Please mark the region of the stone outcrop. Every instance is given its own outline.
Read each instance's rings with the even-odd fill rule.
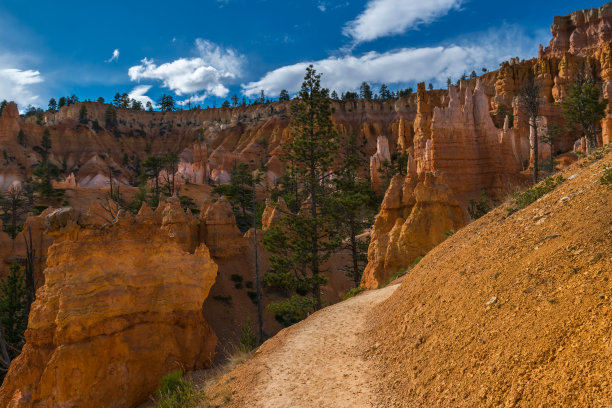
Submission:
[[[155,392],[163,375],[173,369],[191,370],[206,367],[211,363],[217,338],[202,316],[202,304],[215,280],[217,267],[210,257],[207,246],[198,244],[197,218],[183,212],[178,201],[163,204],[155,213],[145,206],[136,217],[121,210],[113,223],[106,223],[93,216],[96,210],[84,215],[71,208],[55,210],[46,216],[47,227],[56,240],[49,250],[44,285],[39,289],[30,315],[23,352],[12,364],[0,392],[0,407],[133,407]]]
[[[377,141],[377,149],[375,154],[370,157],[370,175],[373,188],[377,191],[379,191],[382,183],[380,170],[384,162],[390,162],[391,158],[389,147],[389,142],[386,136],[378,136]]]
[[[553,55],[559,57],[568,52],[572,54],[585,56],[591,55],[599,48],[607,42],[612,41],[612,4],[608,3],[598,8],[588,9],[576,11],[566,16],[558,16],[554,17],[551,29],[553,37],[544,53],[548,55]]]
[[[449,231],[455,231],[464,226],[466,221],[461,208],[451,189],[446,185],[441,173],[426,173],[423,181],[419,182],[414,178],[395,176],[392,180],[383,200],[380,212],[376,218],[371,237],[371,243],[368,250],[368,263],[362,278],[362,285],[369,289],[375,289],[392,275],[409,267],[417,257],[422,256],[446,238]]]
[[[212,256],[216,258],[229,258],[242,253],[246,250],[246,244],[243,236],[237,226],[236,219],[229,201],[223,196],[215,202],[206,202],[202,208],[200,215],[200,238],[209,248]]]

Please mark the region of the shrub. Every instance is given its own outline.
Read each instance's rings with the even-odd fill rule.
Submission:
[[[612,166],[608,165],[604,166],[604,173],[600,179],[600,183],[603,185],[612,185]]]
[[[515,206],[507,210],[512,213],[526,207],[554,189],[565,180],[560,174],[557,178],[549,177],[542,182],[522,192],[515,193],[514,198]]]
[[[269,303],[266,308],[270,313],[274,314],[276,320],[284,326],[286,327],[305,319],[308,315],[314,311],[317,303],[316,299],[311,297],[294,295],[290,298],[285,300]]]
[[[162,382],[158,392],[160,398],[156,405],[157,408],[174,408],[193,407],[200,399],[198,393],[194,388],[192,384],[184,379],[181,370],[176,370],[166,375],[162,378]]]
[[[366,290],[366,288],[362,286],[358,286],[351,289],[344,295],[343,300],[346,300],[357,295],[358,294]]]
[[[241,328],[241,334],[239,339],[240,347],[243,352],[249,352],[254,349],[258,346],[258,342],[252,322],[250,318],[247,318],[246,322]]]
[[[485,190],[482,190],[480,199],[476,202],[473,198],[469,200],[468,212],[471,218],[475,220],[483,216],[490,211],[490,202],[486,194]]]

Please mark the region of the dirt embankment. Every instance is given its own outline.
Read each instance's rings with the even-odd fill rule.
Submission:
[[[567,180],[550,193],[521,211],[508,215],[507,206],[502,206],[462,230],[430,252],[406,278],[405,283],[369,317],[374,329],[370,335],[372,361],[377,365],[378,406],[441,406],[467,407],[482,406],[546,406],[612,407],[612,216],[612,188],[599,182],[604,166],[612,164],[612,153],[608,153],[602,160],[570,166],[563,174]]]

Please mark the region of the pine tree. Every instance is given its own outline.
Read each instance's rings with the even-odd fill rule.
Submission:
[[[155,186],[155,194],[158,198],[159,196],[160,189],[159,184],[159,176],[164,167],[164,158],[154,155],[149,155],[141,164],[145,171],[145,175],[147,179],[154,180]]]
[[[86,107],[83,103],[83,105],[81,105],[79,112],[79,121],[83,123],[86,123],[88,119],[87,118],[88,112]]]
[[[538,153],[539,142],[537,122],[537,117],[539,116],[540,98],[540,86],[536,83],[532,73],[528,78],[526,82],[520,90],[518,96],[519,108],[527,118],[527,122],[533,135],[533,140],[531,140],[531,148],[533,160],[533,182],[536,183],[539,181],[539,151]]]
[[[54,97],[49,100],[48,106],[48,110],[51,112],[55,112],[57,109],[57,103]]]
[[[360,98],[366,99],[367,100],[371,100],[373,95],[372,92],[370,85],[367,82],[363,81],[360,87],[360,92],[359,94]]]
[[[342,237],[346,238],[344,246],[351,254],[351,263],[346,271],[348,276],[352,277],[356,288],[360,285],[361,276],[367,260],[368,241],[356,238],[372,225],[374,216],[377,210],[376,201],[372,198],[376,195],[373,190],[370,182],[359,174],[359,169],[364,168],[367,164],[365,159],[359,150],[354,135],[350,135],[345,141],[341,166],[336,172],[334,182],[336,189],[335,196],[335,203],[337,207],[337,227]]]
[[[18,264],[13,263],[9,270],[9,274],[4,278],[0,282],[0,364],[2,375],[7,371],[11,361],[20,354],[22,348],[25,342],[24,335],[27,326],[28,318],[26,296],[24,284],[24,277]]]
[[[290,100],[290,96],[287,90],[286,89],[282,89],[279,96],[279,101],[288,101]]]
[[[113,105],[109,105],[105,113],[105,127],[108,129],[112,129],[116,127],[117,125],[117,116],[115,107]]]
[[[57,175],[58,171],[57,167],[50,163],[48,160],[50,154],[50,150],[52,146],[49,129],[45,128],[41,141],[41,161],[34,170],[34,174],[39,178],[39,182],[37,184],[37,188],[42,196],[49,197],[52,195],[54,190],[51,181],[52,177]]]
[[[587,148],[590,150],[598,145],[598,125],[605,116],[605,111],[608,104],[608,99],[600,99],[601,95],[599,87],[594,84],[592,80],[582,74],[575,83],[570,86],[568,97],[561,103],[564,115],[568,122],[568,126],[573,127],[579,126],[587,140]]]
[[[321,270],[321,265],[339,244],[337,237],[331,228],[333,223],[333,202],[330,195],[331,167],[337,150],[336,131],[331,118],[331,108],[328,90],[320,86],[320,76],[311,64],[306,70],[306,74],[300,92],[292,104],[291,139],[287,144],[282,159],[290,165],[290,172],[295,178],[298,194],[306,199],[300,202],[300,210],[296,213],[288,214],[280,219],[279,224],[268,229],[264,235],[264,245],[272,254],[270,258],[270,268],[265,278],[267,284],[285,290],[288,294],[294,291],[298,294],[284,301],[270,303],[268,308],[282,323],[287,325],[303,318],[312,311],[320,309],[322,305],[320,287],[327,281]]]

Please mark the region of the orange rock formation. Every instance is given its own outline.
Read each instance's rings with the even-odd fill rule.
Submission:
[[[38,291],[30,316],[23,352],[12,364],[0,392],[0,407],[72,406],[87,407],[133,407],[157,389],[161,377],[168,371],[179,368],[186,370],[203,368],[211,363],[217,338],[202,316],[202,304],[215,280],[217,269],[206,246],[199,244],[197,219],[184,213],[178,202],[170,200],[153,212],[145,206],[136,217],[122,211],[112,224],[106,224],[101,217],[95,217],[95,207],[86,216],[70,208],[55,210],[46,217],[47,226],[56,240],[49,250],[44,285]]]

